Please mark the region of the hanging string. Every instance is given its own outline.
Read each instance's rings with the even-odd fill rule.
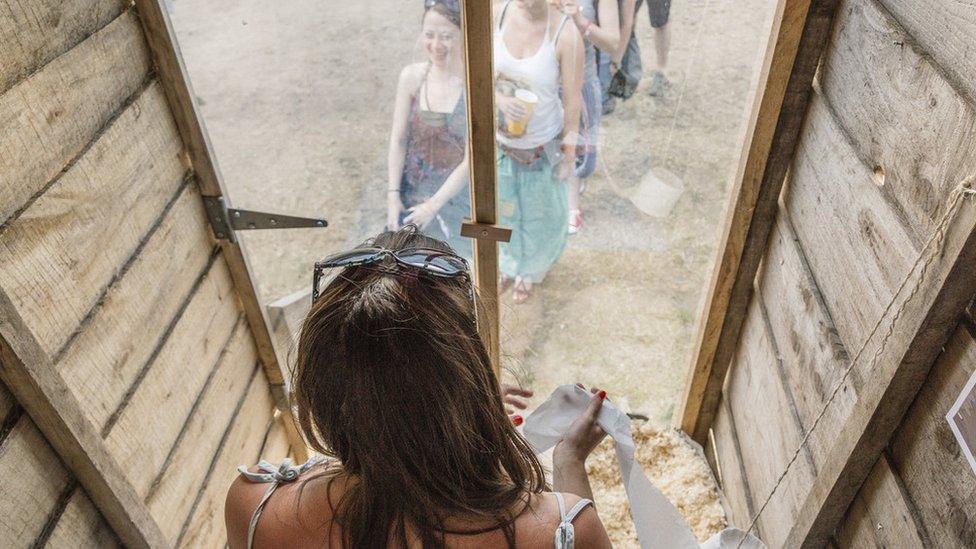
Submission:
[[[745,533],[736,545],[736,549],[740,548],[748,535],[755,527],[759,518],[771,500],[829,408],[835,398],[853,370],[859,359],[891,310],[901,293],[912,279],[912,276],[921,263],[921,271],[908,295],[902,302],[891,319],[877,349],[871,358],[868,369],[873,368],[878,359],[882,355],[899,319],[910,301],[917,295],[932,263],[942,252],[949,227],[965,198],[975,195],[976,174],[967,178],[950,192],[943,215],[932,234],[924,244],[918,256],[868,335],[865,339],[845,370],[843,375],[831,392],[813,423],[803,436],[798,446],[762,504],[751,520]]]

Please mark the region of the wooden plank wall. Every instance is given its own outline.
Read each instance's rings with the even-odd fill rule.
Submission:
[[[96,547],[120,544],[86,492],[90,478],[72,474],[72,460],[58,455],[62,433],[31,408],[38,403],[16,398],[31,391],[13,371],[19,363],[40,360],[50,364],[84,417],[68,419],[100,436],[95,438],[163,533],[166,545],[196,547],[224,546],[222,500],[239,464],[254,463],[260,455],[279,460],[290,452],[281,422],[276,420],[271,392],[221,248],[212,240],[197,185],[165,94],[153,68],[139,16],[129,1],[113,0],[44,1],[0,4],[0,153],[0,335],[19,359],[0,362],[0,454],[3,496],[0,500],[0,546]],[[21,353],[25,340],[30,340],[34,354]]]
[[[976,4],[968,2],[889,0],[843,0],[837,9],[832,38],[820,66],[812,98],[772,235],[769,241],[708,446],[715,459],[735,524],[745,526],[772,489],[774,482],[896,290],[941,215],[949,191],[976,170],[976,92],[972,51],[976,51]],[[943,417],[976,366],[976,328],[967,314],[960,321],[891,440],[878,459],[830,541],[837,547],[976,547],[976,478],[962,457]],[[772,548],[783,545],[834,440],[873,373],[864,359],[855,368],[758,522],[758,533]]]

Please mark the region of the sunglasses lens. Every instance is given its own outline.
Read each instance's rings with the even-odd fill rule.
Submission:
[[[402,262],[415,267],[422,268],[434,274],[449,276],[453,276],[467,271],[467,267],[464,261],[457,257],[434,251],[422,250],[404,250],[395,255]]]

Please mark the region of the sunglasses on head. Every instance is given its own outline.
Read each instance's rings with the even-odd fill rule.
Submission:
[[[329,256],[314,264],[312,296],[314,302],[320,295],[320,284],[324,271],[328,269],[375,264],[391,257],[398,265],[417,269],[430,275],[445,278],[465,277],[470,279],[468,263],[464,258],[448,252],[426,248],[411,248],[394,251],[380,247],[361,247]]]
[[[449,10],[456,13],[460,13],[461,8],[460,7],[459,0],[424,0],[424,5],[425,9],[429,9],[438,4],[443,6]]]

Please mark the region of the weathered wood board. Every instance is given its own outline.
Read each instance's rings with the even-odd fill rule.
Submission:
[[[741,457],[757,511],[759,507],[773,489],[774,484],[798,445],[802,434],[786,392],[777,371],[778,358],[772,346],[758,297],[753,298],[742,334],[742,343],[735,359],[735,369],[730,371],[725,393],[735,424],[740,443]],[[788,533],[789,518],[795,514],[816,471],[808,455],[802,455],[791,468],[758,522],[758,530],[766,542],[774,546],[781,544]],[[764,406],[756,406],[756,402],[764,402]]]
[[[109,549],[121,547],[118,540],[111,529],[105,522],[91,501],[81,489],[75,489],[67,503],[65,508],[53,529],[45,547],[56,549],[90,548]]]
[[[739,440],[734,419],[728,405],[728,400],[723,398],[722,407],[716,415],[712,428],[712,434],[707,449],[714,452],[718,461],[720,486],[725,496],[726,503],[731,513],[729,522],[736,525],[747,525],[755,512],[754,497],[746,477]]]
[[[215,242],[203,211],[202,196],[222,194],[219,175],[194,110],[168,24],[158,3],[111,0],[42,1],[0,4],[0,174],[0,373],[12,392],[0,388],[0,468],[17,487],[16,497],[0,497],[0,546],[168,547],[188,534],[192,545],[223,545],[222,502],[228,483],[215,484],[212,477],[229,478],[237,464],[255,461],[264,450],[280,458],[290,452],[291,432],[275,419],[273,389],[282,394],[282,379],[250,280],[244,251],[237,245]]]
[[[187,420],[196,399],[232,337],[239,320],[239,307],[225,263],[217,262],[189,303],[166,342],[134,390],[115,415],[116,420],[102,429],[107,448],[125,471],[137,493],[145,495]]]
[[[712,420],[718,409],[722,384],[735,351],[751,296],[755,276],[774,220],[778,197],[789,167],[810,93],[810,86],[829,32],[837,0],[778,0],[768,45],[757,80],[757,91],[728,205],[722,236],[699,322],[692,362],[689,368],[680,413],[675,419],[691,437],[703,445]]]
[[[859,160],[822,98],[818,94],[811,102],[803,141],[798,150],[785,203],[800,243],[840,337],[852,357],[858,351],[909,270],[918,254],[912,237],[873,181],[873,172]]]
[[[945,414],[976,368],[976,342],[966,326],[960,325],[933,368],[896,434],[892,439],[890,452],[893,465],[899,471],[908,495],[915,503],[932,546],[939,547],[971,547],[976,545],[976,476],[961,453],[945,419]]]
[[[0,262],[6,266],[0,273],[0,287],[9,297],[47,354],[55,357],[76,328],[97,304],[124,264],[139,248],[142,241],[183,185],[186,171],[180,159],[181,145],[163,96],[157,87],[149,86],[98,138],[78,161],[74,164],[24,212],[0,233]]]
[[[29,2],[5,2],[0,5],[0,57],[5,61],[0,67],[0,95],[13,85],[77,44],[116,18],[127,5],[123,0],[42,0]]]
[[[198,492],[206,483],[211,460],[205,458],[214,455],[219,451],[224,432],[228,429],[238,402],[242,399],[258,365],[256,352],[245,323],[239,320],[232,338],[221,353],[219,361],[187,420],[176,443],[150,485],[146,500],[153,515],[159,522],[168,538],[175,541],[191,510],[193,499],[186,496]]]
[[[3,496],[0,500],[0,546],[7,547],[25,546],[42,535],[50,514],[57,506],[62,494],[72,483],[71,477],[28,416],[20,412],[10,431],[0,442],[0,476],[4,484]]]
[[[262,449],[264,437],[267,433],[274,408],[274,404],[270,398],[267,382],[262,371],[256,371],[245,397],[238,405],[221,449],[214,457],[207,475],[206,485],[194,501],[192,513],[179,537],[177,546],[191,548],[221,548],[226,542],[226,535],[223,523],[223,505],[228,488],[238,474],[236,468],[241,465],[251,466],[256,462]]]
[[[769,331],[782,365],[782,381],[794,405],[803,433],[809,429],[820,412],[827,398],[841,380],[850,360],[847,350],[839,338],[816,282],[799,247],[787,212],[783,211],[778,217],[764,257],[764,266],[760,274],[759,297],[768,320]],[[810,450],[814,463],[821,463],[828,452],[832,442],[830,433],[837,429],[846,420],[856,398],[860,380],[860,372],[855,372],[854,376],[846,381],[821,422],[823,427],[813,433],[810,443]]]
[[[31,545],[60,548],[77,547],[118,547],[117,538],[74,479],[37,429],[33,422],[2,383],[0,383],[0,473],[3,477],[4,495],[0,500],[0,547],[18,547]]]
[[[65,381],[75,389],[86,412],[97,427],[104,426],[134,382],[149,365],[151,360],[168,335],[216,260],[217,247],[210,239],[199,192],[191,185],[187,185],[155,228],[138,255],[132,259],[126,271],[107,289],[95,308],[86,319],[84,329],[77,331],[61,353],[57,366]],[[179,265],[179,269],[159,268],[166,264]],[[118,330],[119,326],[140,327],[132,330]]]
[[[913,38],[934,60],[945,72],[950,80],[969,100],[971,104],[976,104],[976,83],[972,77],[976,72],[976,58],[973,54],[976,49],[976,19],[973,15],[976,5],[973,0],[876,0],[881,4],[910,32]]]
[[[943,252],[933,258],[917,292],[896,317],[891,312],[874,328],[906,277],[911,291],[921,271],[910,271],[944,212],[951,190],[976,171],[976,114],[972,82],[959,71],[972,67],[976,4],[882,0],[842,0],[833,35],[822,62],[782,202],[783,209],[764,255],[762,271],[756,282],[763,307],[750,306],[747,325],[765,312],[774,356],[764,374],[780,381],[791,399],[773,401],[765,416],[753,419],[765,425],[794,413],[801,432],[809,427],[850,361],[865,347],[855,369],[826,413],[794,468],[807,459],[818,475],[807,483],[781,490],[807,492],[795,513],[758,522],[770,546],[817,546],[956,547],[976,544],[976,520],[968,503],[976,497],[976,481],[959,454],[943,416],[976,364],[968,322],[956,326],[974,293],[976,215],[971,200],[965,200],[948,229]],[[777,460],[749,454],[770,443],[763,433],[750,433],[741,424],[735,393],[736,369],[758,370],[736,359],[723,395],[724,403],[711,433],[724,477],[728,476],[726,463],[740,461],[745,472]],[[745,506],[757,506],[765,496],[760,475],[751,475],[747,483],[722,481],[736,521]],[[763,356],[768,345],[742,336],[736,356]],[[907,290],[893,304],[899,311]],[[776,536],[785,527],[790,537]]]
[[[921,548],[933,545],[925,542],[924,529],[920,529],[914,509],[910,504],[900,486],[900,477],[891,469],[887,456],[882,454],[865,480],[836,535],[841,547],[858,547],[863,546]]]
[[[942,211],[948,191],[976,169],[976,141],[974,108],[943,75],[942,71],[884,9],[872,0],[851,1],[838,13],[834,36],[818,77],[825,101],[839,121],[856,154],[865,165],[876,170],[874,183],[881,186],[881,194],[913,232],[916,245],[931,232]]]
[[[40,192],[92,142],[93,138],[125,105],[146,81],[150,68],[149,56],[137,17],[131,10],[123,15],[0,96],[0,218],[1,225]]]

